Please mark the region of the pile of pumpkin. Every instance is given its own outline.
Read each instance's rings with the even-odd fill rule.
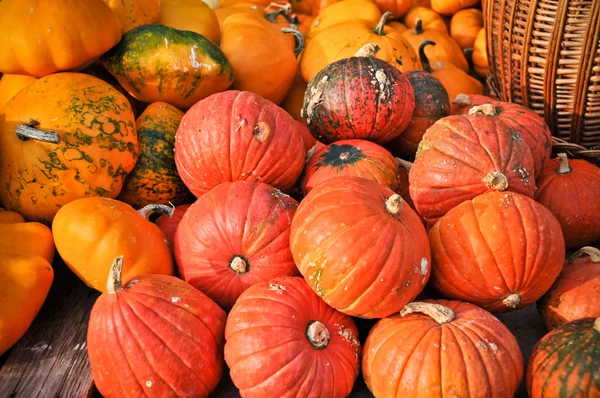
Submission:
[[[482,84],[466,72],[485,74],[485,41],[480,14],[475,1],[437,0],[415,4],[402,0],[292,1],[291,5],[221,2],[221,8],[190,0],[81,1],[61,15],[60,0],[46,6],[24,0],[1,0],[0,9],[0,111],[0,205],[1,256],[0,354],[6,352],[28,329],[52,285],[55,247],[66,265],[89,286],[103,293],[92,310],[88,332],[88,352],[96,385],[103,396],[208,396],[220,381],[225,361],[242,397],[295,396],[343,397],[349,395],[360,370],[370,390],[378,397],[416,395],[421,391],[439,391],[442,396],[513,396],[523,378],[525,365],[516,339],[492,313],[511,311],[536,302],[550,332],[538,343],[529,361],[526,378],[531,397],[600,395],[600,251],[586,246],[600,239],[600,169],[584,160],[551,157],[551,135],[545,123],[530,109],[484,97]],[[361,346],[354,318],[379,319]],[[565,249],[581,249],[565,263]]]

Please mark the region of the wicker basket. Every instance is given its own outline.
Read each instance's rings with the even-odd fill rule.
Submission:
[[[488,56],[490,67],[488,85],[491,93],[501,100],[522,104],[532,109],[545,119],[555,138],[555,151],[567,151],[572,156],[586,158],[600,164],[600,0],[484,0],[483,5],[487,36]]]

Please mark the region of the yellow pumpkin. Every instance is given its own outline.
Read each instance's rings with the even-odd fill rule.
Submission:
[[[384,60],[403,72],[420,69],[421,65],[416,53],[411,46],[396,29],[385,25],[391,15],[386,12],[377,24],[362,20],[356,20],[334,25],[320,32],[308,41],[300,62],[301,72],[306,82],[310,82],[316,74],[329,64],[338,60],[351,57],[366,44],[372,43],[380,48],[375,57]]]
[[[50,289],[54,276],[52,265],[55,250],[51,231],[47,226],[34,222],[26,223],[21,215],[0,208],[0,255],[1,262],[0,269],[0,332],[0,355],[4,354],[12,346],[24,335],[42,306]]]
[[[241,2],[225,7],[220,7],[214,11],[220,26],[222,29],[223,22],[228,16],[239,13],[248,13],[260,17],[264,16],[265,12],[265,8],[262,6],[257,4],[246,2]]]
[[[221,36],[221,31],[217,17],[212,9],[203,0],[160,0],[161,8],[160,16],[157,23],[180,30],[195,32],[204,36],[215,43],[219,45]]]
[[[452,18],[450,24],[450,35],[462,49],[473,48],[477,35],[484,25],[482,11],[474,8],[458,11]]]
[[[19,74],[42,77],[60,71],[82,69],[90,64],[101,55],[118,43],[122,35],[122,22],[102,0],[49,0],[45,1],[33,0],[1,0],[0,5],[0,72],[10,74]]]
[[[448,28],[446,23],[440,14],[434,11],[429,8],[422,6],[415,6],[408,10],[403,19],[405,25],[410,29],[414,29],[419,18],[422,22],[422,29],[436,29],[448,33]]]
[[[430,0],[431,8],[435,11],[443,15],[447,15],[449,16],[455,14],[459,11],[477,5],[481,0]]]
[[[486,37],[486,33],[483,27],[478,33],[473,47],[474,50],[472,56],[473,65],[475,70],[479,76],[484,77],[486,76],[489,70],[488,60],[486,46],[487,46]]]
[[[327,28],[337,24],[358,19],[368,21],[376,25],[381,18],[381,13],[376,4],[369,0],[344,0],[327,6],[316,16],[311,24],[308,37],[310,38]]]
[[[119,18],[123,25],[123,31],[126,32],[138,26],[148,24],[155,23],[158,19],[161,12],[161,5],[165,0],[103,0],[113,11]]]
[[[3,109],[7,102],[12,98],[19,92],[24,88],[30,85],[38,79],[34,77],[22,75],[15,75],[5,74],[0,79],[0,114],[2,114]]]

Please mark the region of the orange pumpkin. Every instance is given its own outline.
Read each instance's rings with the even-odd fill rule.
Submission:
[[[374,0],[376,4],[382,12],[391,12],[397,18],[403,17],[406,13],[412,6],[411,0]]]
[[[297,13],[305,14],[314,16],[318,15],[320,11],[329,5],[337,2],[340,0],[291,0],[292,10]]]
[[[424,7],[431,8],[431,0],[412,0],[411,3],[411,7]]]
[[[84,1],[64,0],[41,1],[37,0],[2,0],[0,4],[0,72],[4,73],[37,76],[45,76],[59,71],[83,69],[121,40],[123,26],[116,14],[101,0],[88,0]]]
[[[157,23],[180,30],[195,32],[204,36],[215,43],[219,45],[221,37],[221,29],[216,15],[206,3],[201,0],[160,0],[160,16]]]
[[[436,29],[448,33],[448,28],[443,18],[436,12],[427,7],[421,6],[413,6],[406,14],[403,20],[405,25],[410,29],[414,29],[419,18],[422,22],[422,29]]]
[[[171,250],[165,236],[158,226],[147,220],[154,213],[163,213],[172,214],[173,210],[170,206],[160,205],[149,205],[136,212],[131,206],[113,199],[97,197],[76,200],[62,207],[56,215],[52,225],[52,230],[55,244],[60,256],[73,272],[89,286],[101,292],[105,291],[111,264],[117,256],[125,256],[123,272],[126,280],[141,274],[160,274],[173,275],[174,267]]]
[[[250,3],[255,4],[262,7],[266,7],[273,3],[273,0],[219,0],[219,4],[220,8],[227,8],[232,6],[236,6],[241,3]]]
[[[401,22],[395,21],[391,21],[387,23],[387,25],[395,29],[400,33],[402,33],[407,30],[408,30],[408,27]]]
[[[484,26],[483,15],[481,10],[473,8],[462,10],[453,15],[450,24],[450,35],[454,40],[462,49],[469,48],[473,48],[477,36],[479,32]]]
[[[401,71],[407,71],[421,68],[421,64],[415,52],[411,46],[396,29],[385,25],[392,14],[386,12],[376,25],[368,21],[362,20],[356,20],[332,26],[322,31],[310,39],[307,44],[300,62],[301,72],[304,78],[308,82],[327,65],[339,60],[352,57],[365,45],[370,43],[377,45],[380,49],[375,56],[389,63]]]
[[[301,111],[303,106],[305,92],[307,88],[307,83],[302,76],[299,70],[298,70],[293,81],[291,86],[286,96],[282,102],[280,106],[285,110],[296,120],[300,122],[304,123],[304,120],[301,115]]]
[[[453,15],[463,9],[475,6],[481,1],[479,0],[430,0],[431,4],[431,8],[435,11],[443,15]]]
[[[381,18],[381,12],[377,5],[370,0],[344,0],[330,5],[323,9],[314,19],[310,28],[308,37],[311,38],[320,32],[330,27],[338,24],[355,20],[366,20],[376,25]]]
[[[486,76],[489,70],[487,51],[486,33],[485,28],[481,28],[478,33],[475,40],[473,47],[473,51],[472,58],[473,66],[477,74],[482,77]]]
[[[24,88],[32,84],[37,80],[35,77],[20,75],[16,75],[4,74],[0,79],[0,114],[2,113],[3,109],[7,102],[11,99],[19,92]]]
[[[148,24],[155,23],[158,19],[162,11],[161,7],[164,3],[164,0],[103,0],[113,11],[121,21],[123,25],[123,31],[126,32],[138,26]]]
[[[218,21],[220,27],[222,27],[224,21],[228,16],[239,13],[248,13],[254,15],[258,17],[263,17],[265,13],[265,7],[260,5],[249,2],[241,2],[225,7],[222,6],[214,11],[214,13]]]

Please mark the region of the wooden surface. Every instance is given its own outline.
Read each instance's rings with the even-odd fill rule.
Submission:
[[[26,335],[10,350],[0,358],[0,398],[17,397],[21,398],[56,397],[66,398],[87,396],[94,397],[100,396],[94,391],[86,349],[86,335],[89,313],[99,293],[84,285],[78,278],[74,276],[59,259],[55,264],[55,282],[44,305]],[[545,333],[544,327],[533,305],[522,310],[500,315],[499,317],[517,337],[524,355],[528,357],[533,346]],[[237,390],[229,378],[225,369],[225,376],[212,396],[220,398],[230,398],[239,397]],[[372,397],[360,374],[351,397],[356,398]],[[357,320],[361,339],[363,343],[369,329],[375,322],[370,320]],[[527,396],[523,386],[517,395],[519,398]]]

